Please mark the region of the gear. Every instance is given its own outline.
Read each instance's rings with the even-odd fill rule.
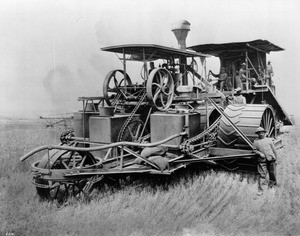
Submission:
[[[69,130],[64,132],[63,132],[60,137],[60,140],[62,144],[67,144],[71,141],[74,136],[74,130]]]

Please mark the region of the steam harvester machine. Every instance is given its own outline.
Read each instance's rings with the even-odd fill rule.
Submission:
[[[255,130],[260,126],[266,128],[268,136],[276,138],[280,124],[291,125],[291,122],[275,97],[274,87],[263,82],[253,85],[247,79],[253,76],[262,81],[266,76],[266,53],[283,49],[264,40],[257,40],[248,42],[221,44],[199,45],[186,49],[185,40],[191,26],[187,21],[183,21],[172,30],[177,38],[180,49],[150,44],[134,44],[106,47],[102,51],[115,53],[123,64],[123,69],[110,71],[103,82],[103,97],[82,97],[78,99],[82,104],[82,109],[74,113],[74,132],[68,131],[61,134],[61,144],[42,146],[21,157],[21,162],[39,151],[47,151],[42,159],[33,163],[31,168],[37,192],[42,198],[62,200],[69,196],[88,195],[93,188],[112,181],[117,182],[128,177],[145,178],[150,175],[169,176],[188,166],[216,166],[232,170],[255,170],[255,154],[252,150],[252,142],[255,138]],[[221,65],[225,67],[229,75],[224,91],[219,91],[217,85],[209,81],[206,71],[205,59],[210,55],[219,56]],[[239,63],[246,63],[246,80],[242,82],[243,92],[248,104],[230,104],[227,98],[234,95],[236,69]],[[140,62],[141,72],[134,79],[142,82],[135,83],[128,71],[131,61],[135,65]],[[159,66],[153,69],[148,67],[149,62],[154,62]]]

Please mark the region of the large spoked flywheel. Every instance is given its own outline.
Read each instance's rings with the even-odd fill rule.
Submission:
[[[164,111],[168,109],[172,103],[174,95],[174,82],[172,76],[168,70],[161,68],[157,69],[155,69],[150,73],[149,78],[147,81],[147,95],[148,99],[152,102],[155,108],[159,110]]]
[[[123,100],[127,97],[131,95],[129,90],[128,87],[132,86],[132,83],[130,78],[129,75],[122,70],[114,70],[110,72],[109,72],[106,77],[103,84],[103,95],[107,104],[110,106],[115,106],[119,100]]]
[[[236,104],[228,105],[224,111],[224,112],[239,129],[253,142],[257,137],[255,130],[259,127],[263,127],[267,132],[267,137],[275,137],[275,121],[274,112],[271,106],[266,104],[248,104],[244,105]],[[227,120],[225,117],[222,117],[220,123],[218,134],[218,146],[223,147],[242,147],[246,144],[244,141]]]

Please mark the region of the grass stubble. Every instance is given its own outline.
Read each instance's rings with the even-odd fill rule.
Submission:
[[[146,184],[142,185],[125,185],[117,189],[107,187],[96,195],[88,202],[80,200],[71,199],[63,205],[59,205],[55,202],[43,202],[39,200],[34,187],[31,183],[30,164],[34,161],[39,159],[41,155],[37,155],[21,164],[19,158],[27,152],[38,146],[58,143],[61,130],[49,129],[35,125],[24,127],[20,124],[7,128],[1,128],[0,139],[1,143],[0,150],[1,163],[0,170],[1,185],[0,198],[0,234],[14,233],[14,235],[129,235],[133,236],[160,235],[182,235],[186,236],[203,235],[300,235],[300,147],[299,143],[300,129],[296,128],[282,135],[284,147],[279,150],[278,171],[278,178],[280,186],[275,190],[268,190],[261,196],[257,196],[257,183],[255,177],[248,175],[221,171],[217,172],[210,170],[195,174],[186,175],[166,185],[151,186]]]

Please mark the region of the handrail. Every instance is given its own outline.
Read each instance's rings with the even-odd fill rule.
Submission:
[[[126,146],[147,147],[152,147],[160,145],[169,141],[175,138],[186,135],[188,133],[184,132],[183,132],[176,134],[172,135],[167,138],[157,142],[151,143],[140,143],[128,142],[124,141],[122,142],[118,142],[106,145],[94,147],[85,148],[79,147],[62,146],[54,145],[45,145],[34,149],[20,158],[21,163],[22,162],[26,160],[26,159],[38,152],[45,150],[50,150],[54,149],[72,151],[97,151],[115,147],[120,146]]]

